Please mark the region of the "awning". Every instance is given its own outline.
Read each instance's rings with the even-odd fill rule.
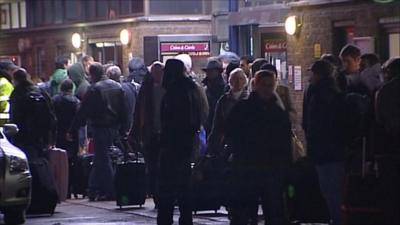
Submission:
[[[255,8],[251,7],[247,8],[243,8],[238,12],[232,12],[229,16],[229,25],[233,26],[236,25],[262,24],[280,24],[284,23],[286,17],[288,16],[289,8],[283,5],[268,5],[266,6],[262,6]]]

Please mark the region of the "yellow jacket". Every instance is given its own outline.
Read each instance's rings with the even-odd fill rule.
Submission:
[[[3,120],[8,120],[9,118],[9,114],[10,106],[9,102],[10,96],[14,89],[13,85],[6,79],[7,78],[2,77],[0,79],[0,119]]]

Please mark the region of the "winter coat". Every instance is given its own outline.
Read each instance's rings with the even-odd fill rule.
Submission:
[[[371,96],[381,87],[383,82],[382,83],[381,72],[382,74],[381,66],[378,62],[377,64],[367,68],[360,73],[360,78],[362,82],[368,89],[371,95]]]
[[[400,154],[400,101],[400,76],[397,77],[383,85],[383,87],[379,90],[377,94],[376,105],[376,119],[381,128],[379,133],[380,138],[378,146],[379,146],[379,153],[389,153]]]
[[[138,93],[140,89],[140,85],[132,82],[123,82],[121,85],[122,89],[124,90],[125,96],[125,103],[127,111],[127,115],[128,115],[127,119],[129,119],[127,121],[129,128],[130,131],[131,127],[132,129],[135,110],[136,101]]]
[[[75,95],[79,98],[77,99],[83,100],[83,98],[85,95],[90,85],[85,76],[85,71],[83,65],[80,63],[75,63],[68,68],[68,72],[70,79],[74,82],[75,88],[76,86]]]
[[[161,144],[164,154],[170,155],[170,157],[188,160],[190,159],[192,152],[194,138],[200,128],[201,120],[200,109],[200,96],[196,85],[190,78],[181,76],[177,78],[169,84],[168,84],[166,92],[162,101],[161,112]]]
[[[27,80],[18,84],[14,89],[10,97],[10,121],[18,126],[19,130],[18,134],[13,139],[13,143],[24,150],[29,155],[34,157],[38,153],[46,148],[49,144],[53,144],[55,135],[55,124],[56,120],[51,99],[48,94]],[[28,103],[33,101],[27,98],[29,93],[34,93],[41,96],[44,100],[46,108],[41,108],[47,115],[41,112],[41,115],[48,117],[46,118],[39,118],[35,117],[33,110]],[[46,123],[41,127],[33,126],[31,121],[38,121],[38,123]]]
[[[67,71],[66,69],[57,69],[53,74],[50,80],[50,95],[53,96],[54,96],[60,93],[60,87],[62,82],[68,78]]]
[[[71,127],[71,130],[76,130],[83,125],[86,120],[90,120],[91,124],[94,128],[109,128],[118,129],[124,133],[129,131],[129,125],[127,122],[127,108],[124,100],[125,98],[125,94],[121,86],[121,84],[106,78],[103,78],[102,80],[92,84],[89,88]]]
[[[72,95],[69,95],[64,93],[60,93],[52,98],[55,112],[57,119],[57,131],[56,146],[63,149],[67,150],[69,158],[77,157],[77,154],[79,150],[79,139],[78,130],[69,131],[73,140],[71,141],[66,140],[66,135],[69,129],[78,110],[80,102],[78,98]]]
[[[213,123],[211,132],[208,138],[208,152],[214,154],[219,154],[222,149],[224,144],[225,124],[230,112],[235,105],[241,100],[247,99],[249,95],[248,91],[244,90],[238,99],[234,98],[231,92],[228,92],[219,99],[216,106]]]
[[[275,96],[271,99],[267,101],[258,96],[257,92],[252,92],[247,100],[243,100],[236,104],[229,115],[225,127],[226,139],[233,153],[233,164],[235,168],[242,171],[246,171],[251,174],[270,171],[276,169],[283,169],[288,167],[291,162],[291,124],[288,113],[277,104],[277,99]]]
[[[346,126],[346,108],[344,96],[339,90],[335,88],[334,81],[325,80],[318,84],[310,86],[305,93],[303,105],[303,121],[302,125],[305,132],[307,143],[307,153],[312,160],[317,164],[322,164],[334,162],[339,162],[344,160],[344,155],[346,135],[345,136]]]
[[[209,107],[209,111],[208,118],[204,126],[207,134],[208,135],[210,134],[214,117],[215,110],[217,102],[221,97],[221,96],[225,94],[226,90],[226,83],[223,78],[221,74],[216,80],[212,81],[207,78],[206,78],[202,81],[206,88],[205,90]]]
[[[130,132],[131,140],[137,143],[144,143],[146,144],[150,142],[153,133],[154,123],[154,92],[153,93],[154,85],[154,80],[149,73],[146,76],[138,93],[134,113],[133,126],[131,133]]]

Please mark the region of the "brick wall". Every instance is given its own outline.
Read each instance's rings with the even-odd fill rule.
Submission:
[[[287,36],[288,65],[298,65],[302,66],[303,84],[303,89],[308,84],[309,74],[307,70],[315,60],[314,55],[314,44],[321,44],[321,53],[332,53],[333,51],[333,26],[334,22],[350,20],[354,22],[354,35],[360,37],[371,36],[376,38],[377,42],[375,46],[376,50],[383,44],[379,42],[379,31],[382,28],[379,23],[379,19],[385,17],[390,17],[399,16],[400,8],[400,2],[387,4],[361,3],[348,3],[327,5],[299,7],[291,8],[289,15],[295,15],[302,20],[302,25],[300,29],[300,33],[295,36]],[[297,130],[301,138],[304,138],[300,125],[302,114],[303,91],[294,91],[292,85],[291,92],[298,114]]]
[[[129,59],[130,52],[134,56],[143,57],[143,36],[154,36],[164,34],[211,34],[211,21],[194,21],[192,22],[140,22],[132,24],[119,24],[99,26],[68,28],[38,31],[24,32],[18,32],[0,35],[0,55],[21,55],[22,64],[33,76],[44,77],[48,77],[54,72],[54,62],[57,51],[57,45],[64,45],[66,49],[66,54],[69,56],[71,52],[78,52],[71,44],[71,37],[74,32],[80,33],[85,41],[82,44],[83,51],[88,53],[88,39],[107,38],[119,39],[119,34],[122,29],[127,28],[131,30],[132,36],[130,45],[122,47],[123,57],[122,69],[126,75]],[[37,75],[37,66],[36,57],[38,48],[42,48],[44,52],[43,59],[46,62],[42,69],[42,73]],[[31,43],[31,48],[23,52],[19,52],[18,47],[18,38],[28,38]]]

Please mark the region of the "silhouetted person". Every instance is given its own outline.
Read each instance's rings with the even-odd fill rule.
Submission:
[[[194,138],[200,128],[201,118],[199,107],[200,107],[199,93],[196,85],[191,79],[185,76],[185,67],[182,61],[175,59],[169,59],[166,63],[163,81],[163,86],[166,90],[162,103],[161,110],[161,149],[159,173],[159,194],[157,223],[160,225],[169,225],[173,224],[173,216],[174,204],[177,199],[180,212],[179,224],[184,225],[188,225],[193,224],[192,219],[191,194],[190,191],[191,169],[191,157]]]
[[[211,59],[213,60],[208,61],[207,66],[202,70],[206,72],[206,77],[203,81],[205,88],[209,107],[209,111],[208,118],[204,126],[206,132],[209,136],[212,126],[212,122],[213,122],[216,104],[220,98],[226,91],[226,83],[222,75],[223,71],[224,71],[221,63],[217,60]]]
[[[56,120],[53,109],[50,97],[43,91],[37,87],[30,81],[29,76],[25,70],[21,68],[14,72],[13,77],[13,81],[15,88],[10,97],[10,121],[18,126],[19,130],[18,134],[13,139],[13,143],[24,151],[30,159],[43,156],[44,151],[48,150],[49,145],[54,145]]]
[[[341,207],[343,198],[342,194],[344,177],[345,143],[345,130],[346,116],[344,94],[342,94],[336,84],[333,76],[334,68],[330,63],[324,60],[318,60],[312,65],[311,70],[313,74],[311,78],[311,84],[305,93],[303,109],[303,129],[304,129],[308,146],[307,151],[308,155],[315,165],[317,170],[321,191],[327,203],[332,221],[332,224],[337,225],[342,224]]]
[[[108,154],[109,148],[120,136],[126,136],[130,126],[127,122],[127,112],[124,100],[124,92],[120,84],[107,78],[101,64],[99,63],[94,63],[89,67],[90,77],[92,84],[89,88],[85,97],[70,129],[70,132],[76,130],[88,119],[91,123],[93,131],[94,149],[94,165],[90,175],[89,181],[88,194],[90,200],[106,200],[113,199],[114,195],[113,175],[113,171],[110,158]]]
[[[274,73],[266,70],[261,70],[255,74],[254,90],[247,100],[240,101],[232,110],[226,123],[226,137],[232,149],[233,155],[233,179],[232,210],[231,225],[238,225],[247,224],[252,217],[255,206],[257,206],[260,198],[263,208],[266,224],[285,224],[285,213],[282,195],[284,188],[284,180],[286,171],[291,162],[291,126],[289,115],[279,103],[275,94],[276,80]]]
[[[159,163],[159,159],[161,147],[160,145],[161,131],[161,103],[166,91],[162,85],[164,73],[164,65],[160,62],[156,61],[151,66],[151,72],[146,75],[139,92],[134,117],[134,125],[132,130],[132,134],[136,143],[143,147],[144,154],[147,170],[148,193],[151,197],[152,195],[156,208],[158,203],[157,200],[156,187],[158,178],[157,169]]]

